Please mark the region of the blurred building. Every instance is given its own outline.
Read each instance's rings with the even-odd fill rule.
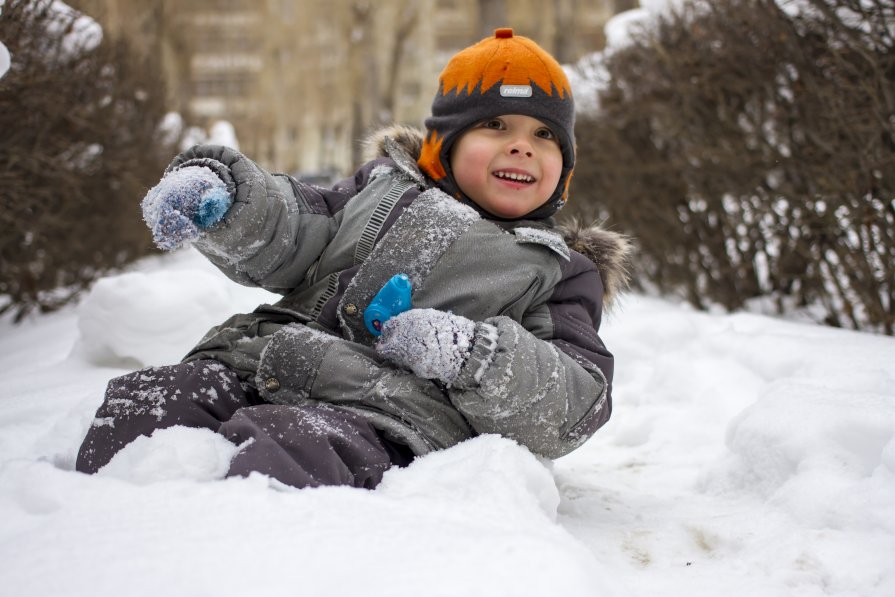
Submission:
[[[502,26],[512,26],[518,34],[533,38],[565,64],[603,47],[603,25],[613,14],[638,5],[630,0],[336,0],[325,2],[305,0],[78,0],[69,2],[100,21],[109,35],[124,35],[162,64],[168,80],[168,105],[191,123],[206,127],[221,118],[234,124],[242,150],[272,170],[294,173],[347,173],[360,159],[358,140],[381,124],[395,122],[421,126],[437,87],[437,76],[452,54]]]

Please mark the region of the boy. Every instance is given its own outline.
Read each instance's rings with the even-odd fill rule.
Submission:
[[[578,447],[609,418],[613,360],[597,335],[603,302],[622,284],[627,243],[619,236],[593,229],[566,239],[553,231],[552,215],[564,204],[575,157],[573,131],[574,109],[568,82],[557,62],[533,42],[500,28],[494,35],[458,53],[443,71],[424,142],[409,129],[394,129],[375,141],[381,156],[330,190],[305,185],[284,175],[271,175],[232,149],[199,145],[178,156],[143,202],[144,215],[158,245],[169,250],[190,241],[231,279],[283,294],[283,300],[234,317],[210,331],[179,365],[147,369],[114,379],[78,454],[77,469],[94,473],[136,436],[177,424],[214,429],[242,447],[230,465],[229,476],[259,471],[295,487],[337,484],[374,488],[387,468],[482,433],[505,434],[542,456],[558,457]],[[390,277],[404,273],[413,284],[412,308],[384,322],[379,339],[363,324],[364,310]],[[567,242],[587,251],[590,259],[568,248]]]

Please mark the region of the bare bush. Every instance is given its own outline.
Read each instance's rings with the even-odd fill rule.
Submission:
[[[890,2],[867,0],[721,0],[694,2],[640,32],[632,44],[606,57],[611,83],[599,94],[600,113],[579,119],[579,164],[574,181],[572,210],[586,217],[607,219],[640,240],[640,276],[666,292],[681,292],[697,307],[717,302],[733,310],[754,297],[773,297],[779,310],[811,305],[828,324],[893,333],[895,326],[895,6]]]
[[[97,45],[97,37],[85,34],[79,13],[61,11],[48,0],[7,0],[0,14],[0,38],[12,54],[12,66],[0,82],[0,230],[0,311],[15,310],[17,320],[30,310],[50,311],[68,302],[98,276],[152,250],[151,239],[140,218],[139,200],[164,167],[174,148],[162,146],[156,128],[164,113],[164,84],[154,60],[137,56],[124,40],[104,39]]]

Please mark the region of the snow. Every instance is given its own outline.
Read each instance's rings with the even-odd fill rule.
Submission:
[[[631,32],[636,27],[642,26],[642,24],[652,18],[652,14],[647,8],[639,8],[625,11],[610,18],[604,26],[604,32],[606,39],[606,45],[607,49],[616,49],[627,45],[631,43]]]
[[[651,26],[659,17],[667,15],[674,9],[680,7],[684,0],[642,0],[639,7],[615,14],[604,25],[604,32],[606,40],[605,48],[601,51],[585,55],[574,64],[563,66],[575,92],[576,110],[581,113],[589,114],[599,111],[598,94],[609,85],[610,77],[605,65],[606,57],[632,43],[635,35],[639,32]]]
[[[205,263],[199,253],[192,249],[142,261],[140,268],[115,276],[100,279],[76,308],[78,336],[73,347],[73,356],[95,365],[112,367],[123,366],[133,369],[177,363],[211,327],[220,323],[230,314],[252,311],[261,302],[276,302],[280,296],[261,290],[244,287],[230,281]]]
[[[240,448],[218,434],[206,429],[200,430],[177,426],[156,431],[149,437],[142,436],[127,446],[114,456],[110,462],[96,474],[101,477],[114,478],[140,485],[144,485],[177,479],[199,481],[210,481],[223,478],[229,468],[229,462]]]
[[[215,172],[206,166],[188,166],[167,172],[159,183],[148,191],[141,203],[144,221],[152,231],[155,244],[162,249],[171,250],[202,236],[204,230],[219,222],[226,213],[233,201],[225,184]]]
[[[163,117],[158,126],[158,131],[161,143],[168,145],[172,145],[184,136],[185,122],[182,115],[177,112],[168,112]]]
[[[59,0],[54,0],[50,6],[51,16],[46,22],[48,37],[61,37],[61,43],[60,48],[62,57],[69,57],[93,50],[101,43],[103,35],[102,28],[95,20],[72,8]],[[8,49],[0,39],[0,80],[7,73],[11,65],[11,57]],[[0,13],[6,1],[0,0]]]
[[[455,382],[462,366],[472,350],[476,324],[471,320],[435,309],[411,309],[389,319],[382,325],[382,334],[376,349],[380,355],[413,371],[415,375],[428,379],[439,379],[449,384]],[[491,324],[481,324],[493,328]]]
[[[180,140],[179,147],[182,152],[197,144],[215,144],[230,147],[239,151],[239,143],[234,126],[229,121],[217,120],[207,130],[196,126],[186,127],[181,115],[177,113],[167,113],[160,126],[165,142],[172,142],[179,138]]]
[[[209,130],[209,143],[230,147],[238,151],[239,149],[239,144],[234,126],[229,121],[219,120],[212,124]]]
[[[9,52],[5,45],[0,40],[0,79],[4,78],[3,77],[9,69],[11,64],[11,57]]]
[[[103,36],[102,28],[97,21],[59,0],[54,0],[50,7],[53,17],[47,20],[47,32],[50,37],[62,36],[62,55],[67,56],[73,56],[93,50],[102,42]]]
[[[109,379],[142,365],[176,362],[212,324],[274,298],[270,294],[230,283],[192,249],[142,261],[130,272],[100,280],[78,307],[12,324],[8,316],[0,320],[0,557],[0,586],[13,595],[348,595],[567,595],[886,596],[895,594],[895,367],[895,339],[748,314],[703,313],[659,299],[628,295],[604,323],[604,338],[617,357],[613,420],[579,450],[553,463],[543,462],[509,440],[487,435],[417,460],[408,468],[389,471],[377,491],[335,488],[293,490],[263,476],[223,479],[229,460],[239,448],[208,430],[170,428],[132,443],[94,477],[73,472],[75,455]]]

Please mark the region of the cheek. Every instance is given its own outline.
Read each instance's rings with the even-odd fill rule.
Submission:
[[[549,186],[555,188],[559,181],[562,171],[563,164],[561,155],[558,157],[547,160],[543,165],[543,180]]]
[[[487,152],[473,145],[460,146],[452,158],[452,168],[454,177],[458,184],[481,184],[486,179],[487,169]]]

